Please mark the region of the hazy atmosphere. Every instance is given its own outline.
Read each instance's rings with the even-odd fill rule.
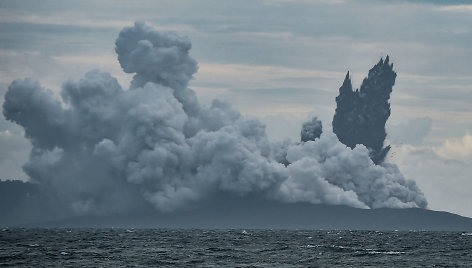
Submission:
[[[371,1],[276,1],[79,1],[0,1],[0,91],[3,114],[0,118],[0,180],[38,181],[54,196],[78,213],[118,212],[149,205],[160,211],[173,211],[221,192],[238,195],[259,194],[278,201],[341,204],[362,208],[401,207],[426,207],[472,217],[472,134],[472,1]],[[371,146],[350,146],[349,138],[341,138],[340,131],[353,138],[345,122],[333,123],[334,112],[342,114],[340,94],[340,86],[368,92],[362,81],[374,66],[389,78],[394,90],[385,94],[378,119],[386,121],[386,133],[376,131],[379,142]]]

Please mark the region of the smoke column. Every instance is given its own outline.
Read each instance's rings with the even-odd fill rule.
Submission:
[[[362,144],[369,148],[371,159],[377,164],[383,162],[387,153],[390,149],[390,146],[384,147],[384,141],[386,136],[385,125],[391,111],[389,101],[393,86],[396,78],[396,74],[393,70],[393,64],[389,64],[389,57],[387,56],[385,60],[381,59],[373,68],[369,70],[368,77],[364,79],[359,90],[353,91],[350,78],[348,72],[336,98],[337,107],[335,113],[332,124],[333,129],[340,141],[351,148],[353,148],[358,144]]]
[[[47,195],[77,214],[102,214],[134,210],[147,205],[161,211],[170,211],[190,207],[209,197],[224,194],[242,196],[253,194],[280,202],[303,202],[330,204],[341,204],[364,208],[393,207],[427,207],[426,199],[413,181],[406,180],[395,166],[390,164],[374,165],[365,146],[361,145],[350,148],[339,142],[333,133],[327,132],[311,136],[302,143],[272,144],[267,138],[264,125],[258,121],[245,119],[227,103],[216,100],[209,106],[201,105],[188,84],[198,67],[197,63],[189,54],[192,45],[189,40],[174,33],[156,31],[143,23],[124,28],[116,41],[116,50],[120,64],[125,72],[135,74],[129,89],[123,89],[114,77],[107,73],[95,70],[88,73],[81,80],[65,82],[59,96],[31,79],[13,80],[5,96],[3,114],[7,119],[20,125],[25,129],[25,135],[33,145],[29,160],[23,167],[32,180],[38,183]],[[303,129],[321,130],[321,125],[315,120]]]
[[[318,138],[320,138],[322,131],[322,123],[317,117],[313,117],[311,121],[303,123],[301,133],[301,140],[302,142],[313,141]]]

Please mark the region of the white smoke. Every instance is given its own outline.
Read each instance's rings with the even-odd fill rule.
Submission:
[[[123,28],[116,42],[116,50],[123,71],[135,74],[129,90],[122,89],[117,80],[107,73],[96,71],[89,72],[79,82],[67,82],[63,86],[60,98],[30,79],[16,80],[10,85],[5,97],[3,112],[6,118],[24,127],[26,136],[33,146],[29,161],[23,167],[27,174],[60,200],[80,213],[102,213],[129,210],[148,202],[160,211],[172,211],[221,192],[240,195],[255,194],[286,202],[304,201],[313,203],[342,204],[363,208],[394,207],[426,207],[426,200],[413,181],[405,180],[395,165],[387,164],[375,165],[369,157],[369,152],[362,144],[352,149],[340,143],[333,133],[323,133],[319,139],[298,144],[277,144],[269,142],[263,124],[256,120],[245,119],[227,103],[216,100],[208,107],[199,104],[196,94],[186,86],[198,68],[196,61],[189,56],[190,41],[173,33],[158,32],[143,23],[137,23],[132,27]]]

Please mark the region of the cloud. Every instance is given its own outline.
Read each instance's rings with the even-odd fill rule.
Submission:
[[[472,12],[472,5],[470,4],[464,4],[462,5],[451,5],[443,6],[436,8],[440,11],[453,12]]]
[[[281,141],[292,138],[298,140],[300,133],[299,128],[302,123],[302,119],[297,117],[284,114],[274,114],[276,115],[271,115],[261,118],[261,122],[266,126],[266,130],[268,137],[271,141]]]
[[[388,139],[392,141],[395,144],[408,144],[417,145],[421,143],[424,139],[430,132],[432,128],[432,119],[428,117],[422,117],[420,118],[413,118],[409,119],[405,122],[395,125],[388,125]]]
[[[20,127],[6,121],[2,118],[0,118],[0,151],[2,152],[0,155],[0,170],[3,172],[0,176],[0,180],[14,179],[19,180],[27,180],[27,175],[23,172],[21,168],[16,168],[22,166],[27,159],[31,148],[30,142],[23,138],[23,132]]]
[[[451,139],[436,146],[414,146],[405,144],[399,146],[393,145],[392,151],[396,154],[391,160],[395,162],[407,177],[414,178],[418,185],[423,191],[428,198],[430,208],[436,210],[443,210],[469,217],[472,216],[470,208],[472,203],[469,197],[472,186],[472,180],[470,180],[470,174],[472,174],[472,156],[470,153],[470,135],[467,134],[460,138]]]
[[[468,134],[460,138],[450,139],[446,139],[443,145],[435,149],[436,153],[441,156],[446,158],[453,159],[462,159],[467,158],[472,156],[472,135]]]
[[[375,165],[369,158],[369,152],[364,146],[346,147],[331,132],[324,133],[316,140],[303,143],[271,143],[267,137],[264,125],[257,120],[244,118],[227,103],[215,100],[209,105],[200,104],[194,91],[186,86],[198,68],[197,62],[189,55],[191,44],[189,40],[174,33],[156,31],[142,22],[133,26],[124,28],[116,41],[116,51],[123,71],[135,74],[129,89],[125,90],[111,74],[96,70],[89,72],[81,80],[64,82],[59,97],[32,79],[19,79],[11,83],[5,96],[3,111],[5,118],[22,126],[33,147],[28,161],[24,167],[25,172],[50,195],[78,214],[94,213],[99,214],[128,211],[151,205],[161,211],[170,211],[187,207],[211,196],[223,193],[243,196],[253,194],[285,202],[307,201],[314,203],[343,204],[358,207],[427,207],[426,199],[413,181],[405,180],[396,167],[390,164]]]

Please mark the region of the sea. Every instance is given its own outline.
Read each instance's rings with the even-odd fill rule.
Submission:
[[[472,267],[472,233],[462,232],[393,231],[282,230],[183,230],[161,229],[76,229],[54,228],[49,229],[17,228],[5,228],[0,231],[0,266],[11,267]]]

